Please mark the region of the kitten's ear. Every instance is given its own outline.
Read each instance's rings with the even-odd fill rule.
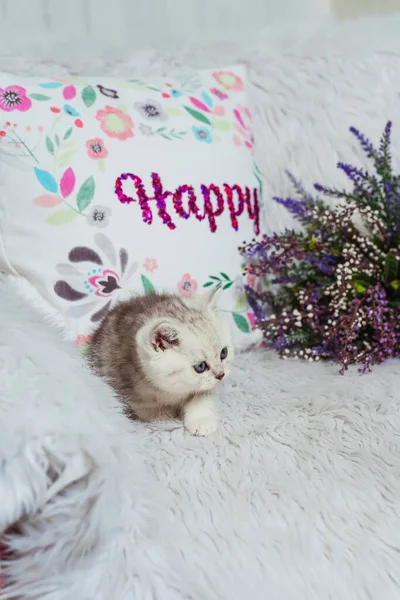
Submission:
[[[222,290],[221,284],[217,284],[219,285],[214,286],[209,290],[203,293],[195,294],[192,298],[185,300],[189,306],[195,306],[198,310],[203,310],[209,307],[213,309],[218,309],[217,305],[220,294]]]
[[[213,286],[211,290],[207,292],[203,295],[206,305],[210,306],[212,308],[217,308],[218,301],[220,297],[220,295],[222,291],[222,286],[223,285],[219,284],[217,286]]]
[[[179,345],[179,338],[177,330],[169,323],[161,323],[154,327],[151,333],[151,344],[154,350],[158,352],[166,350]]]

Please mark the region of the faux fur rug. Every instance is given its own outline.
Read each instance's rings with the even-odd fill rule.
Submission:
[[[0,531],[19,519],[19,529],[9,543],[23,555],[9,566],[22,598],[39,600],[226,600],[250,598],[254,600],[368,600],[373,599],[398,600],[400,589],[400,399],[398,390],[399,362],[389,362],[363,378],[354,372],[341,378],[334,366],[278,360],[274,354],[262,352],[239,356],[231,378],[227,381],[220,399],[221,429],[209,438],[191,437],[178,421],[151,424],[127,423],[121,417],[109,389],[84,369],[73,352],[24,302],[17,302],[9,290],[0,287]]]

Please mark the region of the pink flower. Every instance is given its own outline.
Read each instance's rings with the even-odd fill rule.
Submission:
[[[179,282],[177,286],[179,293],[184,297],[190,298],[197,290],[198,285],[196,281],[191,278],[190,274],[184,274]]]
[[[213,72],[213,76],[219,84],[225,88],[226,90],[241,91],[245,88],[240,77],[234,73],[226,71],[219,71],[214,73]]]
[[[116,138],[120,140],[126,140],[126,139],[134,136],[133,130],[134,125],[130,116],[119,109],[107,105],[104,110],[97,110],[96,118],[100,123],[100,127],[109,137]]]
[[[146,258],[144,262],[144,267],[146,271],[151,273],[157,270],[158,269],[158,265],[156,259],[154,258]]]
[[[66,100],[70,100],[76,97],[76,89],[74,85],[69,85],[63,88],[63,95]]]
[[[251,328],[253,329],[255,327],[256,323],[255,317],[254,313],[248,312],[246,315],[250,324]]]
[[[233,140],[236,146],[240,146],[242,145],[242,141],[240,137],[236,134],[233,135]]]
[[[258,278],[256,275],[249,273],[247,273],[246,278],[246,282],[249,287],[254,288],[256,287],[256,285]]]
[[[96,160],[106,158],[108,155],[108,151],[105,147],[103,139],[98,138],[89,139],[86,143],[87,151],[89,157]]]
[[[236,132],[233,136],[233,140],[235,144],[239,146],[243,145],[250,149],[252,149],[254,145],[254,140],[251,128],[251,116],[250,112],[248,108],[242,105],[238,105],[233,111],[235,117],[234,128]]]
[[[221,100],[224,100],[228,98],[228,95],[225,93],[216,88],[210,88],[211,93]]]
[[[217,116],[224,116],[225,112],[225,110],[224,106],[218,105],[216,106],[215,106],[213,110],[213,114]]]
[[[9,112],[16,110],[24,112],[30,109],[32,105],[32,101],[26,94],[26,89],[20,86],[16,85],[12,85],[5,88],[0,88],[0,110],[4,111]]]
[[[92,340],[93,336],[93,334],[91,335],[85,335],[81,334],[79,335],[78,335],[75,341],[75,347],[79,348],[80,347],[85,344],[90,344]]]

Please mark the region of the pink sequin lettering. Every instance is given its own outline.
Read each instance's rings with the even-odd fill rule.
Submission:
[[[216,184],[200,185],[203,201],[203,208],[199,207],[197,198],[193,186],[185,184],[180,186],[173,192],[164,189],[159,174],[155,173],[150,174],[154,195],[149,198],[140,177],[131,173],[123,173],[117,179],[115,185],[115,192],[120,202],[125,203],[138,202],[141,208],[143,221],[148,224],[153,223],[153,213],[149,203],[155,201],[160,219],[172,231],[176,226],[167,209],[167,200],[171,198],[174,211],[182,219],[188,219],[192,215],[199,221],[207,219],[210,231],[214,233],[217,229],[217,221],[227,206],[232,226],[237,231],[238,229],[238,219],[243,213],[246,207],[248,218],[253,220],[255,234],[259,235],[259,203],[257,189],[242,188],[238,184],[232,185],[224,184],[222,192]],[[124,193],[123,185],[127,180],[131,180],[136,193],[136,197],[129,196]],[[185,207],[183,200],[185,195]]]

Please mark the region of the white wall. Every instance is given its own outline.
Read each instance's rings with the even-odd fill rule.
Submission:
[[[162,47],[172,41],[189,40],[213,43],[240,36],[250,40],[254,32],[272,24],[285,23],[306,19],[323,17],[329,14],[331,0],[0,0],[0,53],[6,51],[20,54],[34,39],[40,46],[51,39],[62,42],[79,39],[89,44],[101,41],[118,45],[127,43],[133,49],[151,46]]]

